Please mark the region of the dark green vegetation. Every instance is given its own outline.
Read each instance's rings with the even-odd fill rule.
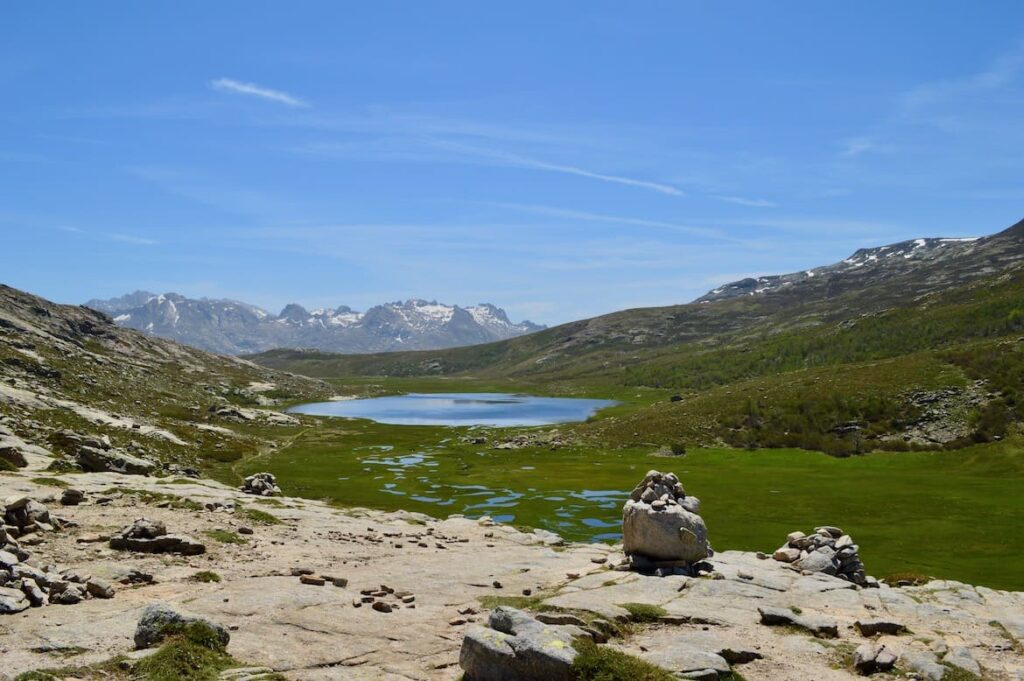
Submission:
[[[50,486],[60,488],[65,488],[70,487],[66,481],[57,478],[49,477],[37,477],[31,479],[31,482],[39,485]]]
[[[99,664],[82,667],[74,666],[26,672],[17,676],[14,681],[54,681],[67,678],[97,680],[125,681],[137,679],[141,681],[214,681],[222,671],[244,665],[228,654],[215,631],[201,623],[192,623],[168,638],[155,653],[135,662],[126,657],[120,656]],[[283,681],[283,676],[273,675]]]
[[[205,530],[203,534],[216,541],[225,544],[247,544],[249,540],[233,531],[218,529],[212,529],[210,530]]]
[[[222,581],[221,577],[218,573],[207,570],[194,573],[190,578],[193,581],[203,583],[218,583]]]
[[[654,605],[639,603],[623,603],[618,605],[629,612],[631,621],[637,623],[651,623],[656,622],[662,617],[668,614],[664,608]]]

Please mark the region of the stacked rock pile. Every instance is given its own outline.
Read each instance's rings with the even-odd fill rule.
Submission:
[[[281,490],[277,485],[275,476],[268,472],[261,472],[246,477],[243,484],[240,488],[241,492],[262,496],[275,496],[283,494]]]
[[[205,552],[205,545],[191,538],[180,535],[169,534],[163,521],[138,518],[115,535],[110,538],[109,545],[112,549],[148,553],[176,553],[184,555],[197,555]]]
[[[104,581],[66,569],[62,571],[53,565],[39,565],[23,547],[19,540],[40,531],[55,531],[61,528],[61,522],[50,515],[45,506],[25,497],[10,497],[0,509],[4,524],[0,529],[0,614],[14,614],[32,607],[40,607],[47,604],[74,604],[91,597],[100,598],[113,598],[114,588]]]
[[[700,502],[696,497],[686,495],[677,475],[653,470],[647,473],[642,481],[633,491],[623,508],[623,538],[624,550],[635,568],[660,570],[676,568],[684,570],[714,554],[708,542],[705,523],[699,514]]]
[[[2,510],[2,515],[5,534],[15,540],[36,532],[51,532],[63,529],[63,522],[50,514],[49,509],[44,505],[25,496],[13,496],[5,499]]]
[[[863,587],[878,587],[878,581],[865,574],[865,567],[858,554],[859,549],[850,536],[837,527],[829,526],[816,527],[813,534],[808,535],[800,531],[790,533],[785,544],[773,553],[773,558],[778,561],[791,564],[802,571],[822,573],[835,576]]]

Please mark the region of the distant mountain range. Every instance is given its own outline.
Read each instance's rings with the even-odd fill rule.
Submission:
[[[159,294],[137,291],[117,298],[87,301],[84,306],[109,314],[120,325],[222,354],[255,353],[277,348],[306,348],[345,353],[367,353],[400,350],[426,350],[456,347],[512,338],[546,328],[527,321],[512,323],[503,309],[486,303],[464,308],[416,299],[373,306],[364,312],[357,312],[347,306],[309,311],[297,304],[289,304],[277,316],[251,304],[231,300],[193,299],[174,293]]]
[[[840,262],[794,273],[748,278],[719,286],[691,303],[662,307],[637,308],[567,323],[526,337],[506,340],[484,348],[450,349],[425,353],[400,353],[383,356],[332,357],[323,353],[288,351],[271,352],[254,358],[257,362],[295,372],[321,376],[362,374],[399,375],[472,373],[476,376],[567,378],[616,375],[620,381],[634,381],[647,385],[679,387],[724,380],[722,376],[755,372],[748,365],[759,357],[766,363],[756,371],[780,371],[785,362],[811,364],[839,348],[838,335],[869,326],[863,320],[916,312],[959,296],[984,298],[990,294],[974,293],[971,286],[1004,285],[1019,275],[1024,283],[1024,219],[1003,232],[979,238],[922,238],[859,250]],[[851,341],[850,357],[872,358],[867,349],[874,340]],[[925,348],[940,343],[921,330],[908,345]],[[963,323],[973,332],[985,337],[990,319]],[[786,355],[781,348],[819,343],[820,347]],[[886,344],[910,328],[905,324],[894,323]]]

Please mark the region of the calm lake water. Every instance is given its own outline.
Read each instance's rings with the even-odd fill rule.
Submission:
[[[370,419],[379,423],[399,425],[484,426],[504,427],[533,426],[583,421],[600,409],[617,404],[610,400],[544,397],[499,393],[443,393],[431,394],[411,393],[404,395],[366,399],[312,403],[293,407],[290,412],[321,416],[335,416]]]

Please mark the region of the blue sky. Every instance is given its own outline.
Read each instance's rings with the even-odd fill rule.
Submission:
[[[921,236],[968,236],[996,232],[1024,216],[1024,2],[929,2],[796,3],[724,2],[313,3],[194,2],[8,3],[0,24],[0,281],[69,303],[141,289],[246,300],[277,311],[286,303],[363,308],[383,301],[419,297],[461,304],[492,301],[518,317],[551,324],[628,307],[683,303],[725,281],[756,274],[797,270],[841,259],[857,248]]]

